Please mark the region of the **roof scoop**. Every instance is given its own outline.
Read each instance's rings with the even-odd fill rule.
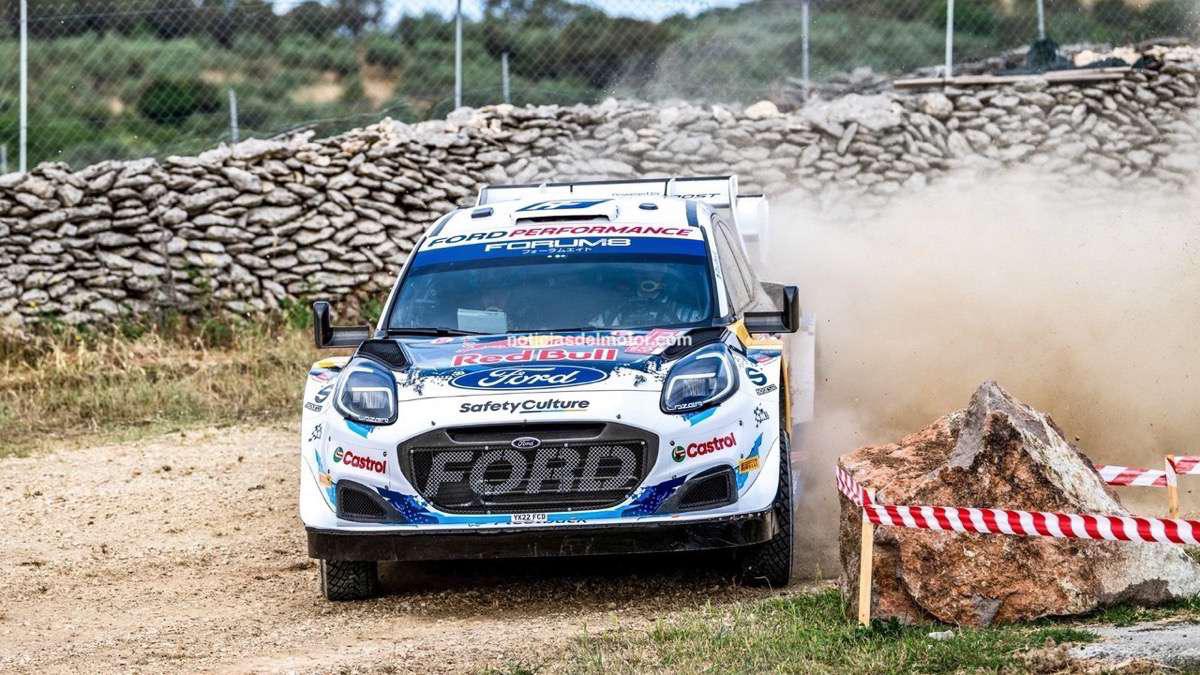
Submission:
[[[535,222],[608,222],[618,220],[619,208],[617,203],[609,199],[582,199],[578,198],[566,199],[557,198],[533,203],[510,212],[513,222],[517,224]]]

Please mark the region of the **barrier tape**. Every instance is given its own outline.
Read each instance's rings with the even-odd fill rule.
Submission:
[[[1112,465],[1102,465],[1097,467],[1098,472],[1107,484],[1119,486],[1143,486],[1166,487],[1167,483],[1166,475],[1164,470],[1155,470]]]
[[[1181,519],[1164,519],[1135,516],[1118,516],[1094,514],[1073,514],[1011,510],[931,506],[910,506],[865,504],[863,508],[872,523],[906,528],[1039,537],[1148,542],[1200,545],[1200,521]]]
[[[1178,456],[1173,459],[1173,464],[1174,470],[1177,475],[1200,475],[1200,456]]]
[[[1127,486],[1143,486],[1164,487],[1168,486],[1168,478],[1164,470],[1147,469],[1121,466],[1117,465],[1101,465],[1096,468],[1108,485]],[[1174,458],[1173,462],[1174,474],[1179,475],[1200,475],[1200,456],[1183,456]]]
[[[860,507],[865,503],[870,501],[870,497],[866,490],[859,486],[850,473],[835,465],[835,475],[838,490],[851,501],[856,505]]]
[[[1005,509],[896,505],[872,503],[864,489],[846,472],[837,467],[837,483],[839,491],[862,509],[872,524],[908,528],[983,534],[999,534],[1036,537],[1149,542],[1200,545],[1200,521],[1183,519],[1164,519],[1136,516],[1120,516],[1093,514],[1071,514],[1052,512],[1035,512]]]

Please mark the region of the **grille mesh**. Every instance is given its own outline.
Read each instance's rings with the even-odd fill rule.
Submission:
[[[377,520],[384,519],[387,515],[386,510],[368,495],[353,486],[347,485],[339,485],[337,496],[337,508],[339,517],[351,520]]]
[[[733,483],[731,470],[723,470],[717,473],[690,481],[687,485],[679,503],[680,509],[697,509],[721,505],[733,501]]]
[[[441,447],[418,447],[409,449],[412,482],[424,497],[442,510],[461,513],[512,512],[598,508],[620,503],[641,482],[648,467],[645,442],[629,441],[547,444],[535,449],[519,449],[494,445]]]

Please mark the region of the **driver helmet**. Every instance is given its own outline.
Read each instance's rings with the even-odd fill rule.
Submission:
[[[637,287],[637,294],[639,299],[648,300],[658,299],[663,292],[664,284],[662,280],[662,274],[657,272],[651,272],[639,280]]]

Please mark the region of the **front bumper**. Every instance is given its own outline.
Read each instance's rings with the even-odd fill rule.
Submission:
[[[740,547],[765,542],[777,534],[779,528],[774,509],[757,512],[697,520],[620,524],[501,528],[478,528],[466,530],[421,530],[368,532],[307,528],[309,557],[331,560],[383,561],[406,561],[574,556],[694,551]]]

